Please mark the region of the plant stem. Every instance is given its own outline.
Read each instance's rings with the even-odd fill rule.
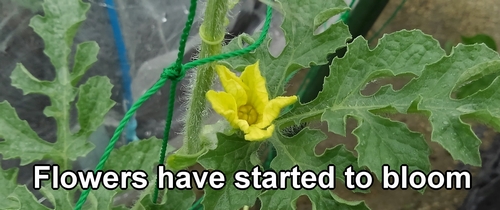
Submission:
[[[188,108],[185,123],[185,135],[183,141],[183,146],[179,149],[179,153],[190,154],[197,153],[200,149],[200,142],[198,137],[202,129],[203,117],[203,113],[206,113],[206,93],[212,86],[215,74],[214,68],[214,64],[210,63],[199,67],[196,76],[188,104]],[[226,15],[228,10],[228,4],[227,0],[208,0],[205,12],[205,20],[200,27],[200,31],[199,34],[202,39],[201,50],[198,58],[201,59],[214,55],[221,54],[222,43],[225,33],[225,29],[227,21]]]
[[[203,119],[202,113],[206,113],[206,102],[205,93],[211,88],[215,74],[214,67],[212,64],[206,64],[198,68],[196,77],[188,103],[188,108],[185,120],[185,135],[183,141],[183,146],[176,152],[179,154],[194,154],[200,151],[199,133],[201,132]],[[208,0],[205,15],[205,20],[200,28],[200,37],[202,38],[201,51],[198,58],[205,58],[214,55],[220,54],[222,47],[222,43],[225,33],[226,14],[228,10],[228,0]],[[139,202],[136,203],[132,209],[138,209],[141,207],[140,200],[151,193],[155,190],[154,184],[150,186],[145,191],[141,193]],[[170,167],[166,164],[167,169]]]

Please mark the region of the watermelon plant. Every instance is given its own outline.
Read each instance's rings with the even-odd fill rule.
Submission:
[[[193,209],[195,194],[191,188],[200,187],[204,189],[203,207],[207,209],[238,209],[254,205],[260,199],[260,209],[295,209],[298,196],[307,195],[315,209],[370,209],[363,201],[346,201],[332,192],[332,187],[324,178],[350,183],[344,171],[369,171],[379,180],[383,180],[383,167],[387,166],[399,173],[402,166],[406,166],[409,173],[417,171],[430,174],[429,148],[422,134],[409,130],[405,123],[389,119],[386,114],[399,113],[403,114],[414,113],[426,116],[432,127],[431,140],[440,144],[456,160],[475,166],[481,166],[479,150],[481,142],[464,120],[473,120],[500,130],[500,111],[497,106],[500,102],[498,71],[500,67],[500,55],[484,44],[456,45],[447,55],[435,39],[419,30],[404,30],[384,35],[372,49],[364,37],[352,37],[344,22],[333,23],[320,33],[316,33],[318,27],[334,16],[350,10],[343,0],[281,0],[264,2],[285,16],[281,28],[285,34],[286,46],[277,57],[269,52],[270,35],[265,36],[264,42],[251,52],[201,66],[196,71],[187,109],[184,145],[162,163],[161,177],[170,176],[163,184],[167,186],[157,198],[155,169],[162,142],[154,137],[129,144],[113,151],[101,172],[115,172],[115,174],[105,173],[76,172],[71,176],[71,163],[90,152],[94,147],[87,139],[102,123],[105,115],[115,103],[110,99],[112,85],[107,77],[95,76],[81,84],[80,79],[96,60],[99,48],[96,42],[90,41],[77,44],[73,59],[69,59],[74,37],[90,6],[80,0],[43,0],[44,16],[37,15],[31,19],[30,25],[45,42],[45,52],[57,72],[54,81],[42,81],[33,76],[22,64],[18,64],[11,75],[12,85],[22,90],[26,94],[44,94],[51,98],[51,106],[45,107],[44,114],[55,119],[57,123],[57,141],[50,143],[42,139],[31,129],[26,121],[19,119],[14,108],[6,101],[0,103],[0,152],[4,159],[20,158],[22,166],[41,160],[50,160],[59,167],[58,172],[36,175],[51,180],[42,182],[39,190],[52,206],[41,205],[26,186],[17,184],[17,169],[0,170],[0,202],[8,209],[130,209],[114,202],[114,198],[134,186],[143,190],[132,209]],[[261,34],[242,34],[223,47],[221,38],[225,33],[227,11],[238,1],[208,0],[204,20],[200,34],[203,41],[199,58],[205,58],[223,53],[235,52],[255,43]],[[325,78],[323,89],[313,101],[301,104],[297,97],[285,92],[290,76],[303,69],[328,63],[327,56],[346,46],[346,55],[333,59],[329,76]],[[354,153],[341,144],[328,149],[322,154],[316,154],[314,149],[318,143],[326,139],[326,133],[308,126],[312,122],[327,122],[329,132],[345,136],[347,118],[354,118],[358,125],[352,132],[358,141]],[[373,94],[364,96],[361,92],[370,81],[396,77],[403,75],[414,78],[398,91],[386,84]],[[70,109],[74,101],[78,112],[79,130],[70,131]],[[121,179],[127,173],[148,173],[147,177],[125,178],[124,187],[108,183],[110,179]],[[51,185],[56,179],[64,183],[67,177],[80,180],[80,183],[57,189]],[[216,124],[204,124],[202,120],[208,109],[221,117]],[[276,151],[276,156],[270,164],[270,168],[264,168],[265,152],[272,146]],[[108,184],[89,188],[89,177],[106,177]],[[493,76],[487,83],[471,91],[463,87]],[[192,173],[185,170],[198,163],[208,171]],[[81,190],[90,191],[83,203],[74,200]],[[357,185],[351,189],[359,193],[370,193],[368,188]],[[304,174],[301,181],[291,179],[299,170]],[[215,88],[213,81],[220,81],[222,88]],[[278,177],[283,171],[289,178]]]

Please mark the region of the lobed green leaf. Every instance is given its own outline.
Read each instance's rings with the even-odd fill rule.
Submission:
[[[109,190],[103,187],[100,188],[96,190],[92,190],[89,194],[86,204],[90,205],[92,208],[89,209],[106,209],[111,210],[113,206],[113,204],[114,198],[118,191],[114,190]]]
[[[454,90],[468,82],[500,70],[497,61],[500,55],[483,45],[466,46],[460,45],[455,48],[450,56],[446,56],[435,40],[417,30],[409,31],[404,30],[383,37],[375,49],[369,51],[366,41],[362,38],[358,38],[348,45],[348,51],[343,58],[336,58],[330,67],[330,76],[326,78],[323,90],[314,101],[298,106],[278,122],[285,126],[292,121],[296,123],[320,118],[328,123],[329,131],[345,136],[345,124],[347,117],[354,117],[358,122],[358,127],[352,132],[358,139],[358,144],[355,148],[358,152],[358,161],[361,166],[366,166],[381,179],[382,164],[389,164],[393,169],[397,169],[403,164],[407,164],[410,171],[419,170],[427,172],[431,169],[428,157],[430,151],[421,134],[410,131],[405,124],[385,118],[374,113],[384,113],[394,109],[402,113],[415,112],[427,115],[433,130],[431,140],[440,143],[454,158],[467,164],[480,165],[479,147],[480,141],[472,131],[470,126],[462,121],[462,117],[486,123],[498,129],[500,124],[498,120],[496,96],[493,89],[498,88],[494,82],[485,89],[463,99],[451,99]],[[388,84],[371,96],[363,96],[360,92],[369,81],[404,74],[412,74],[418,76],[397,92]]]
[[[478,71],[474,71],[475,73],[474,75],[470,75],[464,74],[464,78],[457,82],[464,85],[458,87],[456,98],[464,98],[473,94],[479,91],[479,90],[483,90],[490,86],[494,79],[500,75],[499,70],[498,64],[499,60],[492,60],[494,61],[487,62],[479,65],[473,68],[480,68],[484,70]]]
[[[308,68],[312,65],[322,65],[328,63],[327,55],[333,53],[337,49],[345,45],[346,41],[351,38],[351,36],[346,25],[342,22],[338,22],[330,26],[325,32],[315,35],[315,31],[319,25],[335,15],[348,10],[344,1],[340,0],[308,0],[304,1],[278,1],[285,18],[281,26],[285,35],[286,45],[281,53],[278,57],[274,57],[268,50],[271,39],[269,34],[264,42],[254,52],[223,61],[222,63],[238,70],[242,70],[244,66],[252,64],[259,60],[261,64],[266,64],[260,66],[261,72],[265,78],[270,97],[273,98],[283,94],[288,77],[299,70],[304,68]],[[251,39],[247,35],[243,35],[231,41],[228,45],[223,48],[223,52],[228,52],[241,49],[243,41]]]
[[[73,206],[74,190],[57,189],[57,190],[51,188],[50,183],[46,186],[41,188],[40,191],[47,200],[54,206],[56,210],[63,209],[73,209],[74,205]]]
[[[430,164],[428,157],[430,151],[422,135],[410,131],[405,124],[393,121],[375,114],[372,112],[393,106],[401,102],[406,95],[402,95],[381,100],[371,96],[365,96],[360,93],[368,82],[381,78],[405,74],[420,75],[425,66],[439,59],[446,54],[439,46],[439,42],[417,30],[408,31],[404,30],[383,37],[375,49],[369,49],[365,38],[359,37],[349,44],[347,54],[342,58],[335,58],[330,67],[331,73],[325,80],[324,87],[316,99],[308,103],[298,106],[288,114],[284,115],[285,121],[291,120],[297,123],[304,120],[320,119],[327,122],[329,131],[345,136],[345,124],[348,117],[354,117],[358,122],[358,127],[352,132],[358,139],[358,144],[355,148],[358,152],[358,161],[361,166],[366,166],[381,179],[382,164],[388,164],[395,169],[403,164],[407,164],[410,170],[430,171]],[[410,157],[406,154],[415,154]]]
[[[357,159],[351,152],[346,149],[344,145],[339,145],[333,148],[327,149],[322,155],[316,155],[315,148],[318,143],[326,139],[326,135],[318,130],[313,130],[306,128],[291,138],[278,135],[273,136],[270,140],[276,149],[277,155],[271,163],[271,168],[276,172],[285,170],[289,170],[297,165],[302,172],[309,170],[317,174],[328,169],[329,165],[335,165],[335,177],[345,183],[343,172],[351,165],[355,171],[361,170],[357,163]],[[263,209],[296,209],[296,200],[302,195],[306,195],[311,201],[313,205],[313,209],[368,209],[363,202],[358,202],[350,203],[343,200],[334,195],[331,191],[322,189],[318,186],[312,190],[302,189],[292,189],[289,180],[287,189],[283,190],[268,190],[259,196],[262,202]],[[335,182],[335,187],[339,185]]]
[[[45,0],[42,5],[44,10],[44,16],[37,15],[30,20],[30,25],[39,36],[44,40],[45,46],[44,52],[50,59],[56,70],[56,77],[58,81],[66,85],[69,81],[68,74],[68,57],[71,52],[71,45],[72,47],[74,37],[80,25],[86,18],[86,14],[90,7],[90,3],[85,3],[80,0],[65,1],[53,0]]]
[[[0,165],[0,185],[2,186],[0,189],[0,201],[3,209],[37,209],[43,210],[48,208],[37,202],[37,200],[25,186],[17,184],[18,169],[14,168],[6,170],[3,170]]]
[[[20,157],[22,166],[40,159],[51,159],[66,170],[70,165],[69,161],[73,161],[91,151],[94,146],[88,141],[88,137],[104,122],[104,116],[114,104],[110,99],[112,85],[108,78],[98,77],[91,78],[79,88],[74,87],[82,76],[97,59],[96,58],[99,48],[95,42],[85,42],[78,45],[74,61],[73,70],[70,74],[68,61],[75,34],[79,26],[85,19],[85,15],[91,5],[80,0],[68,1],[47,0],[43,2],[44,16],[37,15],[31,19],[30,25],[39,36],[45,41],[45,53],[50,59],[56,71],[56,78],[52,81],[41,81],[32,75],[22,64],[18,64],[11,74],[12,85],[22,90],[24,94],[43,94],[49,96],[52,104],[44,109],[44,114],[48,117],[52,117],[56,120],[57,128],[57,141],[53,144],[47,143],[38,137],[25,123],[20,121],[10,105],[2,104],[1,109],[5,114],[1,122],[9,125],[0,130],[0,136],[5,136],[5,141],[0,143],[0,151],[7,159]],[[80,131],[75,134],[70,131],[70,113],[71,105],[78,94],[79,98],[77,103]],[[37,148],[37,151],[32,151],[32,148]],[[11,122],[5,121],[12,118]],[[21,131],[23,135],[18,135]]]
[[[74,87],[85,73],[95,61],[99,48],[96,42],[85,42],[78,45],[75,56],[73,68],[71,73],[69,67],[69,57],[73,43],[73,39],[81,23],[86,19],[85,15],[90,7],[90,3],[84,3],[80,0],[69,1],[45,0],[43,4],[44,16],[37,15],[31,19],[30,25],[43,40],[45,44],[44,52],[50,59],[56,71],[56,78],[52,81],[42,81],[33,76],[22,64],[17,64],[11,75],[12,85],[22,90],[24,94],[43,94],[49,96],[52,105],[45,108],[44,113],[47,117],[53,117],[57,124],[57,142],[49,143],[41,139],[29,126],[27,122],[20,119],[8,102],[0,102],[0,137],[5,139],[0,144],[0,152],[5,159],[20,158],[22,166],[41,159],[50,159],[61,166],[63,170],[69,169],[73,160],[88,153],[94,146],[88,141],[88,137],[102,124],[105,115],[114,104],[110,99],[112,86],[108,78],[102,77],[93,77],[78,88]],[[0,181],[11,194],[2,197],[8,198],[2,204],[6,203],[14,209],[49,209],[33,200],[34,196],[23,186],[15,186],[15,178],[17,171],[9,170],[0,172]],[[40,192],[58,209],[72,209],[74,200],[74,190],[55,190],[49,187],[41,187]],[[116,192],[99,190],[90,193],[90,209],[109,209]],[[70,107],[78,94],[79,98],[76,104],[78,111],[78,120],[80,124],[80,130],[76,133],[70,132]],[[12,173],[14,178],[8,178]]]
[[[100,126],[104,120],[105,114],[114,106],[115,102],[110,99],[111,95],[112,84],[108,78],[103,76],[96,76],[91,78],[84,84],[79,87],[79,98],[76,104],[78,111],[78,118],[80,129],[77,135],[83,135],[88,136]]]
[[[158,163],[158,161],[162,144],[162,140],[158,139],[155,137],[151,137],[151,138],[130,143],[112,151],[109,158],[104,167],[104,170],[112,170],[117,171],[129,169],[142,170],[149,174],[151,173]],[[175,150],[173,146],[168,145],[167,150],[167,154]]]
[[[0,102],[0,138],[5,139],[0,142],[0,152],[4,159],[21,158],[20,165],[26,165],[32,162],[46,158],[54,151],[53,144],[45,141],[38,136],[36,132],[32,130],[26,121],[19,119],[15,110],[7,101],[3,102]]]
[[[152,137],[151,138],[130,143],[112,151],[106,164],[104,167],[103,171],[110,171],[108,170],[119,172],[123,170],[141,170],[150,175],[155,171],[154,169],[157,165],[162,144],[162,140]],[[159,208],[163,209],[167,208],[171,209],[170,206],[182,206],[182,203],[188,202],[192,203],[194,201],[194,192],[187,190],[180,192],[175,191],[169,192],[165,191],[164,196],[168,196],[166,200],[162,200],[160,204],[153,204],[149,195],[144,194],[143,197],[138,199],[137,204],[134,209],[144,209]],[[112,201],[117,192],[122,191],[122,190],[118,188],[112,191],[101,188],[100,189],[91,191],[88,203],[99,206],[107,206],[105,207],[96,209],[112,209],[107,207],[108,206],[112,205],[112,203],[106,201]],[[148,188],[154,187],[156,176],[148,176],[149,185]],[[167,150],[167,154],[175,150],[175,148],[168,144]],[[114,207],[112,208],[120,209],[125,207]],[[187,201],[180,202],[178,201],[183,199]],[[189,201],[191,195],[193,200],[193,201]],[[173,200],[177,201],[174,203],[169,201]],[[180,208],[184,210],[188,208]]]
[[[208,152],[199,158],[198,162],[206,169],[215,169],[220,171],[226,175],[226,184],[221,190],[214,190],[208,186],[204,189],[205,193],[205,197],[202,203],[206,209],[239,209],[246,205],[249,206],[253,206],[260,192],[260,191],[253,188],[250,188],[246,190],[239,190],[232,184],[235,180],[234,179],[233,174],[240,170],[250,171],[254,166],[251,160],[252,156],[256,156],[256,153],[260,145],[260,142],[249,142],[236,135],[229,136],[219,133],[217,133],[218,145],[217,149],[208,151]]]
[[[463,99],[455,99],[451,98],[454,89],[473,75],[479,75],[481,71],[491,70],[490,66],[484,64],[500,59],[498,54],[484,45],[485,44],[468,46],[460,44],[452,50],[451,55],[444,57],[437,62],[427,66],[420,77],[412,81],[399,91],[385,89],[374,96],[375,100],[385,100],[396,97],[400,98],[400,103],[392,105],[398,109],[404,111],[413,102],[417,103],[417,107],[420,112],[427,113],[433,130],[431,140],[440,143],[452,156],[455,160],[459,160],[467,164],[478,166],[481,164],[479,149],[481,142],[471,129],[470,125],[464,123],[461,117],[465,115],[471,117],[478,113],[488,113],[490,114],[477,115],[474,119],[496,127],[500,113],[497,104],[498,104],[496,90],[500,86],[494,81],[487,89],[478,91],[478,92]],[[492,68],[500,71],[500,65],[496,62],[497,68]]]
[[[99,47],[96,42],[91,41],[93,42],[84,42],[77,45],[77,47],[75,55],[75,61],[73,67],[73,69],[70,76],[71,78],[71,84],[75,86],[88,69],[92,66],[91,65],[97,61],[97,57],[99,49]]]

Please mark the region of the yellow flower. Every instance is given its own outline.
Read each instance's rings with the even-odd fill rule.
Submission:
[[[294,96],[287,97],[282,96],[269,100],[268,92],[266,88],[266,81],[261,75],[259,68],[259,60],[255,64],[247,66],[239,78],[225,66],[217,65],[216,69],[225,92],[218,92],[211,90],[207,92],[206,96],[212,107],[217,113],[221,115],[230,123],[233,128],[237,128],[241,130],[245,133],[245,139],[249,141],[261,141],[271,137],[275,127],[273,122],[278,116],[283,108],[296,102],[298,97]]]

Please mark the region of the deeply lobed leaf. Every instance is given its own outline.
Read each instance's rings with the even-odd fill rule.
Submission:
[[[420,75],[426,65],[436,61],[444,56],[444,52],[439,46],[437,41],[417,30],[411,31],[400,31],[383,37],[375,49],[370,50],[366,40],[361,37],[356,38],[348,47],[348,51],[343,58],[335,58],[330,67],[331,71],[330,76],[325,79],[324,87],[315,100],[297,107],[284,117],[287,120],[292,120],[296,122],[321,118],[321,120],[327,122],[329,131],[345,136],[345,124],[347,117],[354,117],[358,122],[358,127],[353,132],[358,139],[358,144],[355,149],[359,152],[358,159],[360,166],[366,166],[381,179],[382,164],[388,164],[397,169],[401,164],[408,164],[410,170],[430,171],[430,163],[428,159],[429,149],[422,135],[409,131],[405,124],[393,121],[372,113],[373,111],[390,107],[401,101],[401,97],[394,97],[383,100],[379,100],[371,96],[363,96],[360,91],[365,87],[366,83],[379,78],[403,74]],[[414,155],[408,157],[409,153]]]
[[[158,160],[162,144],[161,140],[154,137],[151,138],[130,143],[117,149],[113,150],[104,168],[104,171],[111,170],[115,171],[128,170],[142,170],[151,176],[148,177],[149,183],[149,188],[154,187],[156,177],[151,175],[153,172]],[[136,209],[150,209],[154,208],[169,209],[186,209],[194,200],[194,192],[189,190],[179,190],[178,189],[165,191],[163,197],[166,196],[166,200],[162,199],[160,204],[153,204],[149,195],[145,195],[137,201]],[[96,194],[94,199],[96,204],[104,205],[106,200],[112,200],[117,191],[122,191],[119,189],[112,191],[108,191],[104,189],[100,189],[91,192]],[[167,154],[175,150],[175,148],[169,145],[167,148]]]
[[[49,159],[60,165],[63,170],[69,169],[73,160],[88,153],[94,147],[87,139],[102,123],[105,115],[114,104],[110,99],[112,86],[108,78],[102,77],[95,77],[91,78],[78,88],[74,87],[85,73],[96,60],[99,48],[96,42],[85,42],[77,45],[73,69],[70,73],[68,57],[70,55],[74,37],[81,23],[86,19],[85,15],[90,7],[90,3],[84,3],[80,0],[65,1],[51,0],[45,0],[43,4],[44,16],[38,15],[31,19],[30,25],[43,40],[45,44],[45,53],[50,59],[56,71],[56,78],[52,81],[41,81],[32,75],[22,64],[18,64],[11,74],[12,85],[22,90],[24,94],[43,94],[49,96],[52,104],[44,110],[44,115],[55,118],[57,125],[57,142],[49,143],[41,139],[29,126],[27,122],[20,119],[8,102],[0,102],[0,137],[4,139],[0,144],[0,153],[7,159],[20,157],[22,166],[43,159]],[[20,209],[48,209],[34,200],[32,195],[25,186],[15,186],[16,172],[9,171],[0,173],[0,182],[4,182],[2,186],[11,186],[5,189],[11,191],[11,194],[6,196],[8,204],[16,206]],[[57,209],[73,209],[74,191],[56,190],[46,187],[42,187],[41,192]],[[80,130],[74,134],[70,130],[70,119],[69,110],[77,95],[80,96],[77,103]],[[93,210],[103,207],[108,208],[112,202],[112,198],[116,192],[111,191],[106,193],[98,189],[97,197],[102,198],[97,202],[91,203]],[[92,192],[90,196],[91,200],[96,197]],[[12,179],[6,177],[13,173]]]
[[[26,187],[27,186],[18,185],[17,183],[18,169],[16,168],[4,170],[0,166],[0,185],[2,186],[0,189],[0,201],[3,209],[38,209],[42,210],[49,209],[39,203],[38,203],[36,199]]]
[[[44,16],[37,15],[31,19],[30,25],[39,36],[44,40],[45,46],[44,52],[50,59],[56,70],[56,77],[62,84],[67,84],[68,80],[68,57],[71,51],[74,37],[80,25],[86,18],[86,14],[90,7],[90,3],[84,3],[80,0],[65,1],[53,0],[45,0],[42,5],[44,10]]]
[[[347,117],[354,117],[358,122],[358,127],[352,132],[358,139],[357,149],[360,166],[366,166],[381,179],[382,164],[388,164],[396,170],[403,164],[407,164],[410,171],[419,170],[426,172],[430,171],[429,149],[421,134],[410,131],[405,124],[382,117],[373,113],[384,113],[392,108],[402,113],[415,112],[426,114],[432,126],[432,140],[441,144],[456,159],[468,164],[480,165],[479,147],[480,142],[469,126],[463,122],[461,117],[471,118],[499,128],[496,102],[495,81],[486,89],[463,99],[451,99],[452,91],[473,78],[476,79],[499,70],[498,66],[498,54],[484,45],[465,46],[459,44],[450,56],[446,56],[435,40],[417,30],[397,32],[383,37],[375,49],[369,51],[366,41],[362,38],[358,38],[348,45],[348,51],[344,57],[335,59],[330,67],[331,73],[325,80],[324,89],[313,102],[300,105],[284,116],[281,122],[284,126],[292,121],[296,123],[320,118],[328,123],[329,131],[345,136],[345,124]],[[397,92],[387,85],[371,96],[365,96],[360,93],[367,82],[385,77],[389,77],[403,74],[411,74],[419,76]]]
[[[481,142],[472,130],[470,126],[462,121],[461,117],[464,116],[483,122],[498,129],[498,123],[500,115],[498,107],[498,95],[495,90],[499,88],[497,78],[489,87],[463,99],[455,99],[451,98],[454,89],[469,78],[482,72],[492,70],[490,65],[492,61],[498,61],[500,57],[497,53],[487,47],[484,44],[478,45],[467,46],[460,44],[452,50],[452,54],[441,59],[437,62],[427,66],[420,77],[412,81],[399,91],[395,91],[387,89],[382,90],[375,96],[375,100],[384,100],[391,98],[398,97],[400,102],[392,105],[402,112],[409,107],[414,101],[418,103],[417,107],[420,112],[427,113],[433,130],[431,140],[439,143],[450,153],[454,159],[459,160],[465,163],[477,166],[481,164],[481,160],[479,152],[479,147]],[[496,62],[496,72],[500,70],[500,63]]]
[[[256,154],[261,142],[252,142],[246,141],[237,135],[227,136],[218,132],[218,144],[217,149],[208,151],[208,152],[199,158],[198,162],[206,169],[215,169],[220,171],[226,175],[226,184],[221,190],[215,190],[206,185],[205,190],[205,197],[202,203],[205,208],[210,209],[239,209],[246,205],[253,206],[260,191],[253,188],[250,188],[246,190],[239,190],[232,184],[235,180],[234,179],[233,174],[240,170],[250,171],[254,166],[251,160],[255,158]]]
[[[41,188],[40,191],[43,195],[51,204],[55,206],[54,210],[65,209],[73,209],[73,204],[74,190],[64,190],[58,189],[58,190],[50,188],[50,183],[46,186]]]
[[[265,65],[260,66],[262,74],[265,78],[270,97],[273,98],[283,94],[287,78],[296,71],[314,65],[320,65],[328,63],[327,55],[333,53],[338,48],[342,47],[351,36],[346,25],[342,21],[332,25],[324,33],[313,35],[318,26],[329,18],[348,9],[344,1],[340,0],[328,1],[330,0],[307,0],[305,1],[278,1],[279,9],[285,17],[285,19],[281,26],[285,35],[286,45],[280,55],[277,57],[272,56],[268,49],[268,44],[272,41],[269,34],[264,43],[253,52],[248,54],[229,59],[223,63],[235,69],[241,70],[244,66],[250,65],[254,63],[258,60]],[[223,48],[224,52],[234,51],[242,48],[241,44],[247,35],[243,35],[231,41],[228,45]]]
[[[102,123],[105,115],[115,103],[110,100],[112,86],[108,78],[96,77],[90,79],[78,89],[74,87],[82,76],[97,59],[97,55],[99,48],[95,42],[86,42],[78,44],[72,73],[69,69],[68,58],[71,51],[74,36],[79,26],[85,19],[85,15],[91,5],[80,0],[68,1],[47,0],[43,2],[44,17],[38,15],[32,18],[30,25],[45,42],[45,53],[50,59],[56,71],[56,77],[54,81],[41,81],[33,76],[22,64],[18,64],[11,74],[12,85],[22,90],[24,94],[43,94],[49,96],[52,105],[45,108],[44,113],[47,117],[53,117],[57,124],[57,141],[53,144],[46,143],[36,135],[29,127],[27,123],[20,120],[14,110],[8,104],[2,103],[0,110],[4,115],[0,116],[0,120],[8,130],[0,130],[0,135],[6,140],[0,143],[0,151],[7,159],[21,157],[21,165],[25,165],[34,161],[42,159],[51,159],[66,169],[70,166],[69,161],[74,161],[77,157],[84,156],[94,147],[87,139]],[[77,95],[80,96],[77,103],[80,131],[76,133],[70,133],[70,108]],[[32,148],[38,148],[34,152]]]
[[[53,153],[53,144],[45,141],[38,136],[36,132],[32,130],[26,121],[19,119],[15,110],[8,102],[0,102],[0,138],[4,138],[4,141],[0,141],[0,152],[5,159],[10,159],[20,157],[22,154],[21,165],[26,165],[32,162],[43,159]]]
[[[289,170],[297,165],[302,172],[308,170],[313,171],[316,175],[322,171],[327,170],[329,165],[335,165],[335,177],[340,180],[345,181],[343,173],[347,167],[352,166],[355,171],[361,170],[356,162],[357,158],[342,145],[326,150],[324,154],[318,155],[315,154],[315,148],[318,143],[326,139],[326,135],[317,130],[311,130],[306,128],[293,137],[289,138],[282,136],[278,134],[270,140],[277,150],[277,155],[270,165],[275,172]],[[306,195],[311,201],[313,205],[313,209],[369,209],[363,202],[348,202],[334,195],[331,191],[322,189],[318,186],[312,190],[302,189],[299,190],[291,188],[290,181],[288,181],[287,189],[283,190],[269,190],[258,196],[262,201],[263,209],[296,209],[296,201],[300,195]],[[335,183],[335,188],[339,184]]]
[[[109,158],[104,167],[104,170],[112,170],[116,171],[129,169],[140,170],[146,171],[148,173],[152,172],[158,161],[160,152],[162,144],[162,140],[158,139],[154,137],[130,143],[112,151]],[[167,148],[167,154],[176,149],[169,145]]]

